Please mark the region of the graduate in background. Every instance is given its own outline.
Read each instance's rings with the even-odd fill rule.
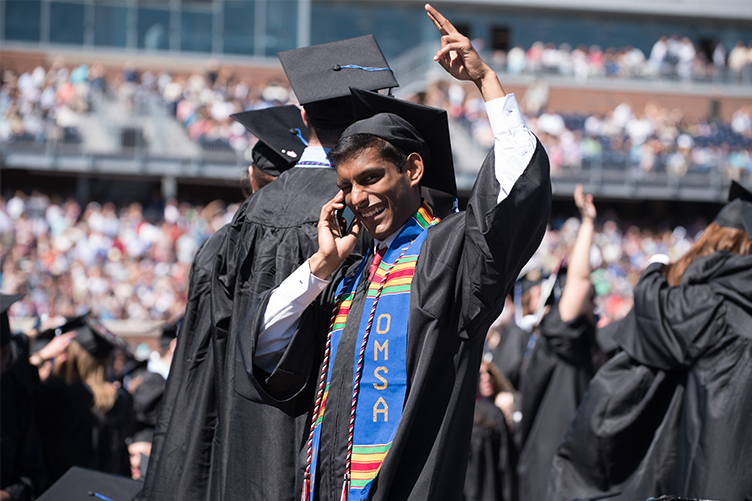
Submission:
[[[589,382],[595,371],[593,360],[598,350],[595,337],[595,290],[590,280],[590,250],[592,245],[596,212],[592,195],[586,195],[581,185],[576,185],[574,200],[581,217],[581,223],[569,260],[564,287],[559,301],[543,316],[539,326],[539,335],[522,376],[522,418],[518,428],[521,449],[518,467],[520,501],[540,501],[545,495],[552,461],[558,446],[575,414]],[[564,279],[560,271],[558,279]]]
[[[321,501],[355,499],[460,500],[468,458],[477,380],[486,331],[501,310],[505,299],[521,268],[539,245],[547,223],[551,198],[549,167],[544,149],[525,125],[513,95],[506,96],[496,75],[480,58],[471,45],[439,12],[426,4],[427,12],[442,36],[442,48],[434,58],[457,79],[474,81],[484,98],[497,141],[482,167],[466,212],[451,214],[440,223],[421,196],[421,185],[454,195],[456,191],[446,112],[353,88],[353,104],[359,121],[348,128],[329,155],[335,164],[340,192],[322,208],[318,224],[320,249],[275,290],[265,295],[266,306],[248,323],[250,332],[240,338],[244,372],[235,372],[235,384],[263,371],[268,377],[255,379],[269,399],[298,402],[310,396],[303,390],[315,382],[317,388],[300,499]],[[350,265],[348,259],[363,228],[377,241],[366,257]],[[358,218],[351,229],[342,226],[336,213],[348,206]]]
[[[621,322],[615,339],[621,350],[601,368],[589,385],[588,392],[555,457],[546,499],[553,500],[587,497],[612,492],[622,492],[613,500],[630,500],[669,495],[702,499],[748,499],[752,491],[752,432],[749,421],[752,411],[752,334],[752,193],[732,181],[728,203],[684,256],[671,265],[667,256],[654,256],[634,289],[634,308]]]
[[[486,354],[480,368],[477,397],[474,416],[469,459],[464,489],[464,501],[517,501],[517,480],[516,476],[517,452],[510,426],[511,420],[510,409],[503,410],[495,404],[499,396],[505,393],[509,395],[513,390],[512,385],[501,373]]]
[[[12,335],[7,311],[12,304],[22,298],[22,294],[12,295],[0,294],[0,484],[0,500],[28,501],[38,494],[44,482],[44,476],[39,438],[35,422],[31,391],[33,368],[29,362],[28,338],[22,334]]]
[[[87,314],[69,321],[61,327],[40,334],[36,341],[50,340],[48,345],[31,355],[30,362],[38,368],[39,383],[34,386],[34,408],[42,446],[48,485],[53,483],[73,465],[105,472],[129,476],[130,470],[125,438],[131,414],[132,400],[127,391],[108,382],[111,356],[116,346],[123,346],[124,342],[105,329],[98,321]]]
[[[211,298],[211,281],[215,260],[231,228],[229,224],[222,227],[206,240],[197,253],[190,272],[188,302],[175,344],[175,351],[152,437],[139,433],[131,446],[132,473],[142,478],[141,455],[148,451],[151,468],[147,470],[144,493],[150,499],[178,499],[180,486],[197,498],[208,497],[210,469],[206,466],[211,460],[217,414],[216,386],[218,382],[212,339]],[[276,179],[279,175],[294,166],[303,151],[308,136],[298,108],[293,105],[235,114],[234,118],[248,128],[259,138],[251,153],[252,161],[247,174],[249,196],[238,212],[245,210],[253,194]],[[171,451],[171,455],[161,461],[164,450]],[[303,131],[301,137],[294,133],[294,129]],[[155,478],[159,478],[158,484],[154,486]]]

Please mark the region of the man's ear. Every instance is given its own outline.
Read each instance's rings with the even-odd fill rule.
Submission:
[[[424,163],[422,157],[418,153],[414,152],[408,155],[403,168],[409,177],[411,186],[415,186],[419,185],[424,173]]]
[[[301,117],[307,128],[309,127],[308,115],[307,114],[306,110],[303,108],[300,109]]]

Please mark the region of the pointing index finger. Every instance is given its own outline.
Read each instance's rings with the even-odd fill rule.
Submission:
[[[433,7],[429,4],[426,4],[425,7],[427,13],[430,18],[442,35],[446,35],[458,32],[457,31],[456,28],[440,13]]]

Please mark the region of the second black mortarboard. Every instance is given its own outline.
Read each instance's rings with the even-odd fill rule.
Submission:
[[[11,337],[11,333],[9,319],[7,312],[11,305],[19,300],[23,297],[23,294],[8,295],[4,294],[0,294],[0,346],[6,346],[10,341]]]
[[[298,100],[305,108],[313,125],[327,129],[346,127],[354,121],[351,114],[348,101],[342,98],[349,96],[351,87],[373,91],[396,87],[398,84],[374,36],[368,35],[350,39],[284,51],[277,54]]]
[[[252,151],[253,162],[260,170],[275,177],[296,164],[308,143],[308,131],[302,119],[299,108],[291,105],[254,110],[249,110],[230,115],[252,134],[259,139]]]
[[[744,230],[747,234],[749,238],[752,238],[752,193],[736,181],[732,181],[728,197],[728,203],[720,210],[715,219],[714,222],[720,226]]]
[[[425,166],[421,186],[441,191],[456,197],[457,193],[447,115],[445,110],[421,105],[372,92],[358,89],[351,89],[353,110],[358,121],[346,129],[342,138],[358,134],[371,134],[387,141],[407,154],[417,151],[423,159]]]
[[[96,358],[105,358],[110,355],[116,347],[125,348],[126,344],[123,340],[112,333],[93,317],[87,315],[85,325],[75,330],[76,334],[75,340],[80,344],[91,354]]]
[[[45,492],[36,500],[41,501],[72,501],[109,499],[115,501],[129,501],[134,499],[141,493],[144,483],[130,478],[73,466]]]
[[[56,335],[64,334],[70,332],[76,332],[75,341],[96,358],[103,359],[110,355],[116,347],[124,348],[126,344],[123,340],[112,333],[107,329],[96,319],[87,314],[67,319],[65,323],[59,327],[47,330],[39,334],[35,340],[33,351],[37,351],[46,344]]]

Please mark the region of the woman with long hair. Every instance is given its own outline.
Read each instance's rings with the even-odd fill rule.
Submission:
[[[55,338],[57,349],[51,361],[44,349],[32,355],[29,361],[38,367],[40,380],[34,391],[35,411],[42,445],[44,462],[49,484],[53,483],[72,466],[77,466],[130,476],[129,460],[125,443],[125,435],[131,412],[132,400],[127,392],[108,381],[111,354],[115,346],[108,333],[103,332],[103,327],[90,318],[79,318],[59,329],[63,332],[74,331],[76,335],[64,334]]]
[[[614,492],[622,493],[613,499],[631,500],[670,494],[686,498],[743,500],[752,493],[752,429],[749,423],[752,409],[752,194],[734,183],[727,204],[684,257],[669,265],[666,257],[647,266],[634,290],[634,306],[615,337],[622,351],[598,371],[555,458],[547,496],[551,500],[593,496]]]

